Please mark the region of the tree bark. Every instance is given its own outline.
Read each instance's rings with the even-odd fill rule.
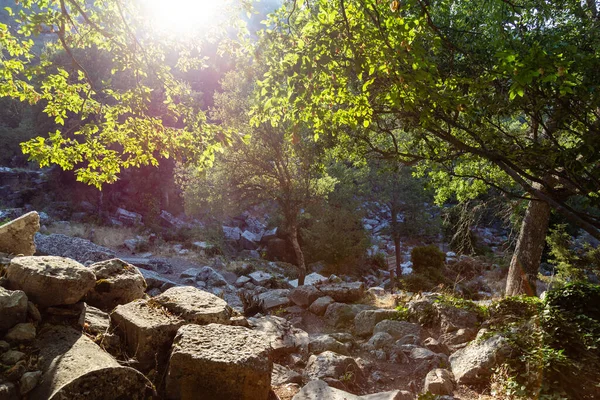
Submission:
[[[298,229],[297,224],[292,224],[290,227],[290,237],[295,254],[298,268],[299,272],[298,281],[298,286],[304,285],[305,278],[306,274],[306,269],[304,257],[302,250],[299,244],[298,237]]]
[[[514,296],[524,294],[530,296],[536,296],[536,282],[541,258],[545,244],[545,240],[548,227],[551,209],[549,205],[545,202],[537,200],[532,200],[529,204],[523,221],[515,250],[511,262],[507,279],[506,292],[506,296]]]
[[[392,238],[393,238],[395,254],[395,267],[396,275],[398,278],[402,276],[402,266],[401,268],[402,256],[400,246],[400,236],[398,220],[398,214],[399,210],[397,209],[395,200],[394,198],[390,207],[391,217]]]

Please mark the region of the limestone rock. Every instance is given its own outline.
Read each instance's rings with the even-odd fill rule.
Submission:
[[[311,285],[304,285],[299,287],[295,288],[289,293],[289,297],[291,301],[295,304],[299,306],[306,307],[310,306],[314,301],[321,297],[325,296],[325,294],[315,287]]]
[[[97,262],[114,258],[116,254],[111,250],[97,245],[88,240],[80,238],[67,236],[62,234],[57,234],[43,235],[39,233],[35,235],[35,242],[37,249],[37,254],[41,255],[56,256],[68,258],[75,260],[81,263],[88,261]]]
[[[0,399],[5,400],[18,400],[19,398],[16,387],[13,383],[9,382],[4,382],[6,383],[0,383]]]
[[[311,355],[304,371],[304,377],[310,380],[327,378],[331,378],[337,380],[351,380],[359,385],[364,382],[364,377],[362,372],[355,360],[351,357],[338,354],[330,351],[326,351],[318,355]]]
[[[398,313],[394,310],[377,309],[379,310],[365,310],[358,313],[355,318],[354,323],[354,332],[359,336],[368,336],[372,334],[376,324],[384,320],[394,318]]]
[[[316,315],[320,316],[324,315],[329,305],[335,301],[332,298],[328,296],[324,296],[319,298],[312,303],[309,307],[309,311]]]
[[[365,288],[364,283],[360,282],[356,282],[348,283],[343,282],[341,283],[328,284],[319,286],[319,290],[323,293],[333,298],[336,302],[349,303],[354,302],[364,297],[365,293]]]
[[[119,259],[112,259],[93,264],[89,268],[96,276],[96,284],[88,293],[86,297],[86,302],[95,307],[106,310],[111,310],[118,305],[127,303],[144,297],[146,286],[145,279],[136,267]]]
[[[329,279],[315,272],[308,274],[305,278],[304,285],[315,285],[322,282],[325,282]],[[298,287],[298,280],[296,279],[289,282],[289,283],[293,288]]]
[[[34,237],[40,227],[40,219],[37,212],[33,211],[0,226],[0,252],[17,255],[30,256],[35,255],[36,247],[34,241]]]
[[[296,372],[282,365],[274,363],[273,366],[273,370],[271,378],[271,383],[273,387],[280,386],[290,383],[302,384],[302,376]]]
[[[5,339],[10,342],[27,342],[31,341],[35,338],[36,334],[36,330],[35,326],[31,323],[19,323],[9,330],[7,334],[5,335]]]
[[[345,325],[350,324],[354,319],[357,313],[355,309],[350,305],[343,303],[339,303],[335,302],[330,304],[327,308],[324,317],[327,323],[332,326],[337,327],[341,327]]]
[[[226,286],[229,284],[224,277],[220,273],[216,271],[212,268],[208,266],[205,266],[200,269],[199,275],[198,273],[196,280],[204,282],[210,287],[219,287]]]
[[[394,339],[399,339],[407,335],[412,335],[421,336],[422,329],[420,325],[404,321],[384,320],[375,325],[374,333],[382,332],[386,332],[390,334]]]
[[[449,362],[457,384],[476,384],[485,382],[490,376],[493,368],[501,363],[505,357],[505,353],[508,348],[507,340],[498,334],[486,340],[481,342],[472,342],[464,348],[457,351],[449,357]]]
[[[345,344],[337,340],[333,337],[324,333],[319,335],[314,335],[310,337],[309,348],[309,353],[314,354],[318,354],[327,351],[332,351],[339,354],[345,355],[349,355],[349,344]]]
[[[389,333],[385,332],[379,332],[374,334],[369,340],[367,344],[377,350],[386,348],[391,347],[394,343],[394,339]]]
[[[273,277],[272,275],[266,272],[262,271],[257,271],[250,273],[248,276],[252,279],[252,283],[259,286],[264,286],[268,284],[271,280]]]
[[[434,303],[434,308],[436,309],[441,330],[445,333],[452,332],[461,329],[476,329],[478,325],[478,317],[477,313],[471,310],[455,307],[454,306],[442,303]]]
[[[306,352],[309,344],[309,337],[307,333],[300,329],[293,327],[290,322],[280,317],[270,315],[259,318],[249,318],[248,320],[253,329],[263,334],[269,342],[273,350],[273,356],[276,357],[284,356],[296,352]]]
[[[146,391],[151,385],[144,375],[132,368],[122,366],[111,356],[103,350],[85,335],[69,327],[61,326],[48,326],[43,329],[36,344],[40,351],[41,369],[43,373],[40,384],[29,393],[28,400],[53,400],[83,398],[90,400],[126,398],[135,400],[148,398]]]
[[[106,333],[109,329],[110,325],[110,316],[106,313],[99,309],[92,306],[86,304],[82,313],[80,317],[81,324],[84,328],[86,332],[94,335]]]
[[[160,291],[166,290],[173,287],[178,286],[178,284],[168,279],[163,277],[157,273],[153,271],[144,269],[140,269],[139,271],[145,279],[147,286],[147,290],[157,289]]]
[[[43,308],[58,305],[68,305],[78,303],[88,291],[95,285],[96,279],[93,272],[76,261],[62,257],[48,256],[39,257],[30,256],[13,258],[10,265],[7,269],[7,276],[11,288],[24,291],[32,302]]]
[[[452,395],[454,388],[454,381],[453,373],[446,369],[437,368],[430,371],[426,376],[423,390],[424,394],[428,392],[435,395]]]
[[[263,301],[263,305],[265,310],[269,310],[280,307],[286,306],[290,304],[290,301],[288,297],[289,293],[289,289],[274,289],[262,293],[258,296],[261,301]]]
[[[212,323],[229,324],[233,311],[224,300],[208,292],[195,288],[187,286],[170,288],[163,293],[153,298],[153,301],[162,306],[179,317],[188,322],[198,324],[207,324]]]
[[[28,300],[25,292],[19,290],[15,291],[7,290],[0,286],[0,332],[8,330],[17,323],[24,322],[27,316],[27,308]]]
[[[178,328],[184,324],[184,320],[168,312],[159,304],[154,302],[155,298],[149,301],[139,300],[123,305],[118,305],[111,314],[111,324],[121,336],[130,353],[136,357],[142,370],[148,370],[160,365],[167,359],[170,347]]]
[[[414,400],[414,396],[408,392],[399,390],[384,392],[361,396],[356,395],[331,387],[323,380],[313,380],[306,385],[294,396],[292,400]]]
[[[167,398],[187,400],[237,399],[242,400],[268,400],[271,384],[272,365],[269,342],[260,334],[243,327],[210,324],[205,326],[187,325],[180,328],[175,339],[170,359],[166,386]]]
[[[42,375],[42,371],[36,371],[32,372],[28,372],[24,373],[19,382],[20,393],[22,396],[27,394],[37,386]]]
[[[25,358],[26,354],[22,352],[15,350],[9,350],[1,355],[0,357],[0,361],[2,364],[9,365],[13,365]]]

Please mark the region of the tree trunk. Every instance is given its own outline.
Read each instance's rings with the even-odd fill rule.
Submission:
[[[396,275],[398,278],[402,276],[402,269],[401,265],[403,257],[402,258],[400,243],[400,238],[396,236],[393,239],[394,243],[395,253],[395,265]]]
[[[304,257],[303,253],[299,244],[298,237],[298,229],[297,224],[292,224],[290,227],[290,237],[295,254],[297,263],[297,266],[299,270],[298,282],[298,286],[304,285],[305,278],[306,274],[306,269]]]
[[[392,236],[394,244],[395,254],[395,267],[396,275],[398,278],[402,276],[402,266],[401,268],[402,258],[400,246],[400,236],[398,220],[398,208],[397,210],[395,199],[393,199],[390,207],[391,215],[391,220]]]
[[[506,296],[514,296],[524,294],[530,296],[536,296],[536,284],[540,261],[545,244],[546,235],[548,227],[551,208],[546,202],[537,200],[530,201],[523,221],[515,250],[511,262],[507,279],[506,292]]]

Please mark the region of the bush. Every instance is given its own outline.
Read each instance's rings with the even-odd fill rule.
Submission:
[[[400,276],[400,285],[403,290],[414,292],[419,292],[432,291],[433,289],[437,289],[441,290],[445,287],[449,287],[452,283],[449,279],[445,277],[442,270],[435,268],[426,268],[419,271],[415,271],[411,274]]]
[[[418,273],[428,269],[442,270],[445,264],[445,255],[436,245],[431,245],[427,246],[418,246],[414,248],[411,253],[411,258],[413,271]]]
[[[501,330],[513,347],[513,355],[507,360],[508,368],[498,372],[495,377],[495,392],[503,398],[542,398],[595,399],[600,398],[600,358],[600,286],[584,283],[572,283],[561,288],[550,291],[544,301],[520,297],[505,299],[489,307],[489,312],[492,319],[492,328]]]

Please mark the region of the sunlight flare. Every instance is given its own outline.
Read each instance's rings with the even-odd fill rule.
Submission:
[[[146,10],[153,24],[159,29],[166,32],[181,35],[188,35],[200,31],[205,31],[211,29],[220,19],[224,12],[224,2],[211,0],[141,0],[143,6]]]

